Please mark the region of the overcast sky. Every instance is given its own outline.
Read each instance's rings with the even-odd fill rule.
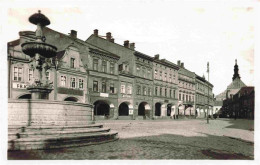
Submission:
[[[238,59],[239,70],[242,81],[247,85],[254,85],[254,48],[255,14],[254,3],[246,3],[249,1],[243,0],[238,3],[234,1],[202,1],[198,2],[182,1],[168,1],[164,0],[152,1],[148,0],[132,1],[69,1],[61,3],[61,1],[46,1],[35,4],[35,0],[28,3],[13,1],[12,5],[6,4],[3,12],[7,16],[4,21],[3,31],[8,31],[4,33],[7,42],[19,38],[18,32],[24,30],[35,30],[36,26],[28,22],[28,17],[40,10],[50,19],[51,23],[48,27],[68,35],[71,29],[78,31],[78,38],[85,40],[92,34],[94,29],[98,29],[100,35],[104,35],[110,31],[116,42],[122,45],[124,40],[128,40],[136,43],[136,50],[151,56],[156,54],[160,54],[160,58],[164,58],[175,63],[180,59],[186,68],[201,76],[205,74],[206,79],[208,77],[206,70],[207,62],[210,62],[210,81],[214,86],[213,91],[215,95],[225,90],[232,80],[235,59]]]

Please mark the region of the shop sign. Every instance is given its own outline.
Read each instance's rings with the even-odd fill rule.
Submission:
[[[14,82],[13,84],[13,88],[24,89],[26,89],[28,86],[28,84],[20,83]]]
[[[83,91],[78,89],[73,89],[69,88],[59,87],[57,91],[59,91],[57,92],[61,94],[65,94],[76,95],[83,96]]]
[[[100,93],[100,96],[103,97],[109,97],[109,94],[107,93]]]
[[[128,95],[122,95],[123,98],[130,98],[132,96]]]

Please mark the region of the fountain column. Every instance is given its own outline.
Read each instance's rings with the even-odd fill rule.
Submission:
[[[22,50],[23,52],[31,57],[31,61],[30,66],[34,71],[34,81],[27,89],[31,94],[32,92],[32,99],[49,99],[49,93],[53,90],[52,86],[47,80],[46,75],[46,71],[51,67],[51,63],[49,59],[55,57],[56,55],[57,48],[55,46],[45,43],[46,38],[45,37],[43,33],[43,28],[51,23],[50,22],[49,20],[45,15],[41,14],[40,10],[36,13],[29,17],[29,21],[33,24],[37,25],[36,36],[36,40],[32,42],[27,42],[22,44]]]

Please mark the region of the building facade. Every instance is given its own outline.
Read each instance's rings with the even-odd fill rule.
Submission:
[[[181,63],[181,61],[178,61],[177,64],[180,68],[179,70],[178,81],[178,86],[179,90],[178,95],[178,111],[177,113],[179,117],[186,117],[184,116],[191,117],[195,117],[196,114],[195,109],[195,73],[190,71],[185,68],[184,67],[184,63]]]
[[[232,98],[225,99],[223,102],[222,113],[223,116],[227,116],[233,118],[243,118],[254,119],[254,87],[242,87],[236,94],[232,96]]]
[[[126,41],[121,45],[115,43],[111,33],[109,31],[105,37],[100,36],[97,29],[86,41],[78,39],[76,30],[71,30],[69,35],[63,34],[46,27],[44,32],[47,42],[57,47],[57,57],[50,59],[45,69],[47,69],[47,79],[48,83],[52,84],[54,89],[49,96],[49,100],[66,101],[70,101],[93,104],[94,105],[93,112],[95,119],[134,119],[138,120],[149,119],[154,119],[175,118],[187,116],[204,116],[204,114],[200,114],[201,110],[195,111],[196,107],[206,109],[207,104],[205,101],[201,102],[194,102],[200,100],[203,95],[203,100],[207,97],[205,87],[207,83],[203,78],[197,78],[195,73],[184,68],[184,64],[179,61],[177,65],[165,59],[160,59],[158,55],[150,56],[135,50],[135,44]],[[11,99],[28,99],[32,96],[25,88],[34,80],[30,57],[22,53],[21,48],[22,43],[35,40],[35,32],[27,31],[19,32],[20,37],[19,39],[8,43],[8,97]],[[211,96],[213,85],[208,83]],[[203,86],[203,88],[197,88],[197,86]],[[199,83],[203,85],[196,85]]]
[[[155,55],[153,63],[154,72],[153,77],[154,75],[154,85],[153,83],[154,89],[153,103],[154,107],[154,118],[175,118],[178,106],[178,73],[179,67],[171,62],[164,59],[159,60],[159,55]]]

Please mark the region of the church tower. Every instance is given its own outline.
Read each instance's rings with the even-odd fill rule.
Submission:
[[[234,70],[234,74],[232,79],[233,81],[238,77],[240,80],[240,76],[238,72],[239,71],[237,63],[237,58],[235,61]]]

